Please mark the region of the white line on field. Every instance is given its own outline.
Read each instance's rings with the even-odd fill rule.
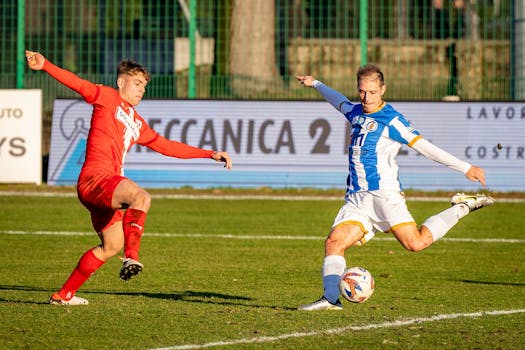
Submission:
[[[151,198],[166,199],[196,199],[211,200],[215,199],[224,200],[287,200],[292,201],[296,200],[313,201],[344,201],[344,196],[319,196],[287,195],[258,195],[228,194],[224,195],[202,194],[151,194]],[[0,191],[0,196],[54,197],[72,198],[77,196],[76,192],[42,192],[20,191]],[[438,202],[447,202],[451,199],[447,197],[420,196],[407,197],[407,201]],[[496,198],[496,202],[515,203],[525,203],[525,199],[521,198]]]
[[[422,323],[434,322],[459,318],[471,318],[506,315],[521,313],[525,313],[525,309],[515,309],[513,310],[481,311],[472,313],[464,313],[444,314],[427,317],[403,319],[380,323],[370,324],[359,326],[350,326],[316,331],[306,332],[291,333],[274,336],[248,338],[226,341],[220,341],[201,344],[191,344],[174,346],[152,349],[150,350],[170,350],[199,349],[220,346],[228,346],[241,344],[268,343],[293,338],[300,338],[307,337],[330,334],[338,334],[350,331],[364,331],[372,329],[377,329],[399,327]]]
[[[150,233],[148,232],[143,234],[146,237],[162,237],[185,238],[200,238],[223,239],[228,239],[251,240],[255,239],[264,240],[323,240],[327,237],[317,236],[281,235],[248,235],[226,234],[214,234],[192,233]],[[94,232],[57,231],[33,231],[11,230],[0,230],[0,234],[15,235],[38,235],[61,236],[86,236],[95,235]],[[441,241],[458,242],[483,243],[525,243],[525,239],[497,238],[463,238],[445,237]],[[392,237],[377,237],[377,236],[372,239],[378,241],[393,241],[396,239]]]

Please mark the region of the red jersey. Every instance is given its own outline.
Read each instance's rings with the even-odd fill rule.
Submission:
[[[115,88],[95,84],[83,79],[68,71],[60,68],[46,60],[43,69],[62,84],[79,93],[87,103],[93,105],[91,124],[87,140],[85,161],[83,165],[82,172],[89,169],[89,172],[108,173],[122,175],[125,158],[128,151],[136,143],[143,145],[165,155],[180,158],[212,158],[213,151],[196,148],[180,142],[166,139],[153,130],[137,112],[130,103],[123,99]]]

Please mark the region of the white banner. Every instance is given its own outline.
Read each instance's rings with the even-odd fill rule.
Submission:
[[[203,159],[183,160],[166,157],[139,146],[133,148],[126,159],[126,175],[146,187],[169,187],[192,186],[198,188],[223,187],[293,187],[344,188],[348,166],[347,154],[348,128],[345,118],[327,103],[318,101],[254,101],[144,100],[137,109],[150,125],[163,136],[203,148],[229,151],[233,161],[233,171],[225,171],[215,162]],[[525,103],[493,103],[397,102],[392,105],[410,120],[412,124],[424,137],[460,158],[485,168],[490,189],[504,191],[525,190],[525,157],[522,137],[525,133]],[[75,184],[82,163],[92,107],[79,100],[55,100],[48,179],[50,184]],[[478,190],[480,185],[471,183],[461,174],[424,158],[404,145],[399,155],[400,178],[405,188],[428,190]],[[499,142],[503,148],[496,148]]]
[[[42,128],[42,95],[41,90],[0,90],[0,183],[33,183],[40,184],[42,176],[42,156],[41,152]]]

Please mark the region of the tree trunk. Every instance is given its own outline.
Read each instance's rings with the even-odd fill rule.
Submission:
[[[397,27],[396,39],[404,40],[408,38],[408,31],[407,33],[408,25],[407,27],[408,19],[408,7],[407,0],[398,0],[395,10],[396,15]]]
[[[466,2],[467,38],[467,39],[475,41],[475,40],[479,40],[480,36],[479,35],[479,25],[480,19],[478,14],[476,10],[477,6],[477,0],[470,0]]]
[[[255,97],[258,93],[269,91],[282,85],[278,73],[275,55],[275,2],[267,0],[233,0],[233,5],[231,23],[231,42],[230,61],[231,87],[234,94],[240,97]]]

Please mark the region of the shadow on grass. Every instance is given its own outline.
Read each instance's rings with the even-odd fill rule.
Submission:
[[[0,290],[15,291],[39,292],[48,292],[50,296],[55,291],[47,288],[30,286],[14,285],[0,285]],[[36,301],[21,299],[12,299],[0,298],[0,302],[3,303],[27,304],[37,304],[35,305],[44,304],[49,304],[47,299],[44,301]]]
[[[511,286],[525,286],[525,283],[518,283],[502,282],[486,281],[466,280],[460,280],[461,282],[466,283],[474,284],[491,285]]]
[[[288,307],[272,306],[256,305],[244,303],[245,302],[255,300],[251,297],[241,296],[212,292],[201,292],[188,290],[180,292],[169,292],[171,293],[161,292],[156,293],[150,292],[137,292],[115,291],[105,291],[81,290],[80,294],[98,294],[150,298],[166,300],[172,300],[196,303],[202,303],[220,305],[241,306],[255,308],[264,308],[282,310],[296,310],[293,308]],[[0,290],[39,292],[49,292],[50,294],[56,291],[47,288],[30,286],[12,285],[0,285]],[[47,302],[9,299],[0,298],[0,302],[13,303],[44,304],[48,304]]]

